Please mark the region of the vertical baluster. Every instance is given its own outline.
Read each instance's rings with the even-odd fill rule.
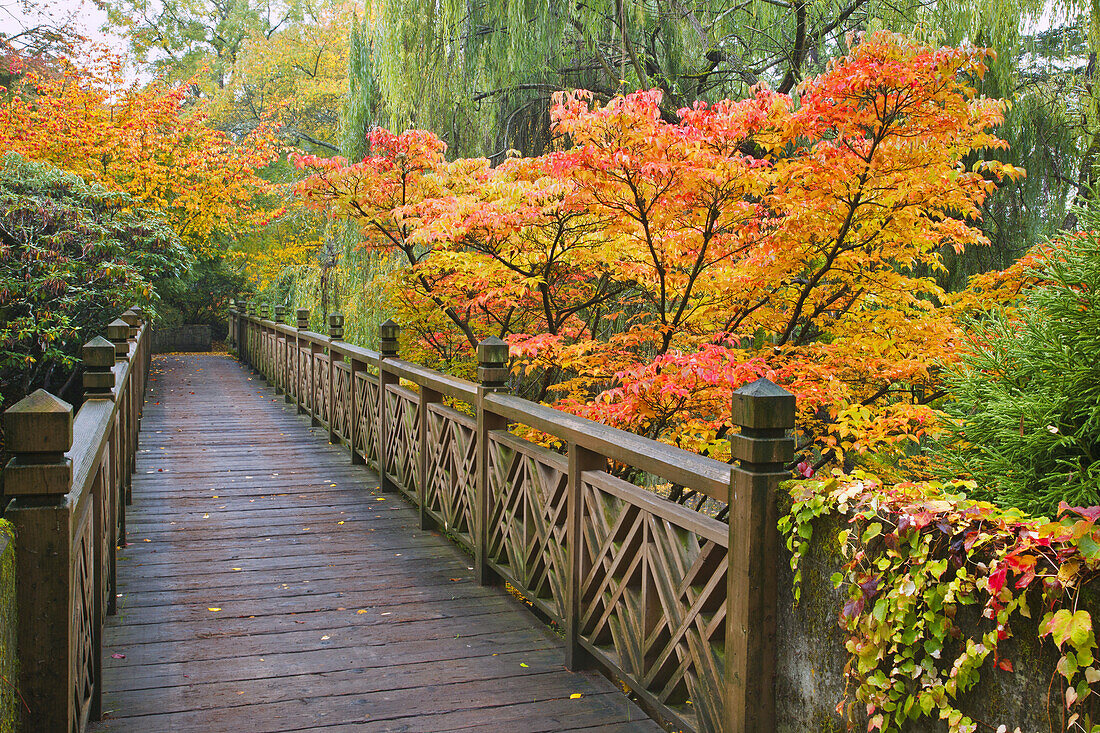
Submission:
[[[776,495],[779,482],[791,476],[783,466],[793,458],[793,440],[786,434],[795,424],[795,396],[763,378],[735,391],[732,404],[732,420],[741,430],[731,438],[731,453],[739,464],[731,469],[726,642],[728,719],[732,733],[771,730],[775,729],[775,628],[776,622],[778,537]]]
[[[360,374],[369,379],[367,373],[367,363],[356,360],[353,355],[350,359],[351,370],[349,380],[349,425],[348,430],[351,447],[351,464],[356,465],[366,464],[365,458],[358,453],[358,446],[363,437],[363,428],[361,413],[372,409],[371,404],[361,404],[357,389]],[[364,454],[369,453],[364,441]],[[369,414],[366,419],[370,419]]]
[[[483,585],[498,584],[499,578],[489,565],[488,551],[492,532],[490,525],[492,502],[489,457],[489,431],[507,429],[508,424],[506,419],[486,409],[483,399],[488,393],[506,391],[509,377],[508,360],[509,351],[507,343],[496,337],[490,337],[481,341],[477,348],[479,385],[477,389],[477,429],[476,490],[477,506],[474,513],[478,524],[474,531],[475,545],[475,558],[479,583]]]
[[[435,525],[427,511],[430,458],[433,448],[433,442],[430,433],[430,405],[442,402],[442,394],[435,390],[422,386],[420,392],[420,399],[418,412],[419,450],[418,490],[417,491],[421,529],[433,529]],[[451,486],[452,490],[459,491],[458,486]],[[435,446],[434,450],[439,450],[442,446]]]
[[[601,471],[607,469],[607,459],[599,454],[570,442],[568,449],[567,506],[568,524],[566,532],[566,544],[568,568],[565,629],[566,635],[566,668],[575,671],[589,667],[593,661],[591,655],[581,644],[582,631],[581,618],[584,610],[583,580],[591,566],[584,545],[584,519],[583,472],[588,471]]]

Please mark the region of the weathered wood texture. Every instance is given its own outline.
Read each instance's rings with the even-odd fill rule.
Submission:
[[[390,320],[379,326],[380,352],[372,352],[303,328],[302,311],[296,328],[255,316],[250,312],[230,311],[232,341],[241,358],[292,397],[314,425],[326,427],[331,443],[347,444],[352,463],[363,462],[379,471],[383,492],[399,492],[419,507],[421,527],[438,526],[472,553],[479,583],[509,582],[566,632],[568,666],[573,670],[594,663],[631,688],[650,714],[674,729],[712,733],[746,733],[774,729],[776,554],[778,539],[772,495],[794,448],[786,430],[794,425],[794,397],[765,379],[737,391],[732,407],[736,467],[509,395],[508,344],[491,337],[477,346],[479,385],[398,359],[399,327]],[[665,500],[610,473],[614,463],[730,504],[730,524]],[[567,455],[555,453],[510,433],[513,423],[555,436]],[[442,403],[449,398],[474,413],[475,418]]]
[[[77,733],[100,714],[102,629],[106,615],[114,612],[116,545],[125,539],[126,500],[136,447],[149,354],[148,326],[142,326],[138,309],[130,309],[107,327],[110,341],[97,337],[83,347],[85,401],[74,417],[71,405],[40,389],[11,407],[2,416],[8,449],[14,454],[3,470],[5,518],[11,522],[16,540],[15,569],[16,581],[18,681],[25,730]]]
[[[329,430],[313,426],[260,378],[223,356],[159,356],[154,363],[128,522],[130,544],[119,556],[117,614],[105,635],[104,718],[94,731],[361,731],[655,731],[660,729],[605,678],[593,672],[566,672],[562,642],[502,589],[478,586],[471,559],[433,531],[421,530],[419,514],[395,494],[382,494],[374,473],[349,462],[347,449],[328,444]],[[271,350],[284,360],[304,353],[292,346]],[[311,387],[299,393],[326,399]]]

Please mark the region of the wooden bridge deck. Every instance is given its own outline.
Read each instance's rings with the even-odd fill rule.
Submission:
[[[595,673],[571,673],[564,669],[562,643],[501,589],[478,587],[467,557],[435,533],[419,531],[416,513],[396,495],[381,495],[374,473],[349,463],[348,450],[329,445],[324,428],[313,428],[262,381],[225,356],[180,355],[156,358],[146,407],[128,524],[129,547],[119,552],[119,612],[108,621],[104,649],[104,719],[93,731],[455,731],[655,731],[660,729],[607,680]]]

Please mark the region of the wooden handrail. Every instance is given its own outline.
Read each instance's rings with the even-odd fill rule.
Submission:
[[[102,629],[106,616],[115,612],[115,549],[125,542],[125,507],[128,501],[150,355],[149,328],[141,323],[140,310],[134,307],[108,326],[108,341],[98,337],[84,347],[85,400],[74,418],[72,406],[41,389],[12,406],[3,415],[6,440],[13,456],[4,469],[5,497],[10,500],[3,515],[15,526],[18,627],[17,652],[21,670],[20,690],[28,708],[25,722],[28,730],[81,731],[101,714]]]
[[[568,667],[595,664],[626,683],[655,717],[683,730],[741,733],[774,729],[774,643],[778,539],[774,493],[793,448],[794,396],[763,379],[734,393],[734,466],[508,394],[507,345],[491,338],[479,346],[479,383],[470,382],[397,358],[396,324],[381,324],[381,353],[344,343],[342,316],[329,319],[332,336],[307,330],[308,311],[298,310],[299,328],[257,317],[254,303],[230,310],[230,339],[240,358],[265,377],[316,423],[328,427],[331,442],[348,444],[353,463],[367,463],[377,470],[383,490],[400,492],[420,509],[422,527],[438,527],[474,554],[480,583],[508,582],[566,632]],[[696,491],[730,506],[728,525],[609,474],[612,461]],[[563,456],[509,433],[510,424],[521,424],[557,438],[567,448]],[[446,397],[468,404],[476,414],[472,418],[441,404]],[[418,386],[418,393],[400,386],[400,379]]]

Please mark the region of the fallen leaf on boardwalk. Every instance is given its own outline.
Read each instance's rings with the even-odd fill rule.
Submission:
[[[208,607],[208,611],[213,612],[217,612],[223,610],[219,607]]]
[[[236,571],[240,571],[243,569],[239,567],[233,567],[235,568],[231,568],[231,570]]]
[[[520,666],[524,668],[526,668],[529,666],[525,663],[520,663]]]
[[[377,501],[385,501],[385,499],[384,497],[380,497],[375,500]]]
[[[304,624],[307,622],[299,620],[295,620],[295,623],[298,624]]]
[[[204,514],[202,518],[207,519],[205,518],[209,518],[209,514]]]
[[[325,635],[321,637],[321,640],[326,640],[330,639],[330,637],[329,635]]]
[[[462,579],[460,578],[450,578],[449,580],[453,582],[458,582]]]
[[[124,659],[126,655],[124,654],[118,653],[114,653],[110,656],[115,659]]]
[[[344,521],[342,520],[337,522],[338,525],[343,525],[344,523]]]
[[[583,697],[583,693],[574,693],[570,695],[570,699],[579,699]]]
[[[304,527],[302,531],[308,531],[311,529],[308,527]]]
[[[151,540],[146,538],[147,539],[143,539],[143,542],[151,542]]]
[[[365,609],[359,609],[355,612],[358,614],[363,614],[367,613],[367,610]]]

